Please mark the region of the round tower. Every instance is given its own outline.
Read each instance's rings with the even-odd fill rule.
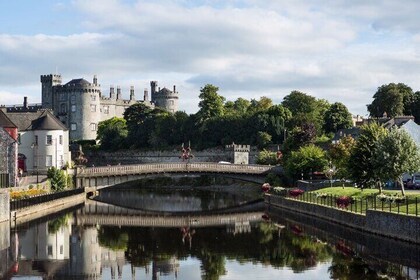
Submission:
[[[173,91],[170,90],[166,88],[164,88],[156,92],[156,88],[157,82],[151,82],[151,87],[152,85],[151,92],[152,102],[158,107],[159,107],[168,111],[174,113],[179,110],[178,109],[178,92],[176,91],[176,87],[174,84]]]

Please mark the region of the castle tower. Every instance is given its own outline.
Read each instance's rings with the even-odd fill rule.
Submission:
[[[149,100],[148,91],[146,87],[144,90],[144,100],[143,98],[144,102],[148,102]]]
[[[57,85],[61,85],[62,80],[61,79],[61,75],[55,74],[50,74],[48,75],[42,75],[41,74],[40,79],[42,86],[42,106],[43,108],[54,109],[54,105],[55,99],[53,87]]]
[[[93,85],[98,85],[97,80],[97,75],[94,75],[93,81]]]
[[[231,152],[230,160],[231,159],[233,159],[233,163],[236,164],[249,164],[249,157],[250,149],[250,145],[240,145],[233,143],[230,145],[226,145],[226,149],[230,150]]]
[[[135,100],[134,87],[135,86],[130,86],[130,101],[134,101]]]
[[[156,106],[166,110],[170,112],[174,113],[179,110],[178,109],[178,92],[176,92],[176,86],[173,87],[173,91],[170,90],[166,88],[165,87],[156,91],[157,83],[156,81],[151,81],[151,89],[152,93],[151,96],[151,100]]]
[[[151,90],[151,98],[153,102],[154,96],[157,92],[157,90],[158,82],[156,81],[152,81],[150,82]]]
[[[120,86],[117,86],[117,100],[120,99],[121,100],[122,99],[122,95]]]
[[[115,94],[114,87],[115,86],[111,85],[110,90],[110,99],[115,99]]]

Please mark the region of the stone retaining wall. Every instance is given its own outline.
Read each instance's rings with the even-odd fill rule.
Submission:
[[[0,222],[8,221],[10,217],[10,196],[8,190],[0,190]]]
[[[85,202],[86,195],[84,192],[79,194],[59,199],[54,200],[47,202],[24,208],[11,212],[12,227],[26,222],[35,219],[42,217],[46,215],[55,213],[62,210]]]
[[[366,215],[347,211],[322,205],[318,205],[302,201],[287,199],[283,197],[270,195],[269,194],[265,196],[265,200],[269,205],[286,209],[300,213],[313,216],[343,225],[353,228],[384,236],[411,242],[420,243],[420,217],[399,214],[380,211],[378,210],[367,210]]]

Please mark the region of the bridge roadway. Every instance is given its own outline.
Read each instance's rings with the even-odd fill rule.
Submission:
[[[188,174],[220,174],[234,176],[245,179],[250,180],[254,179],[255,182],[261,182],[261,177],[265,177],[273,168],[272,166],[262,165],[250,165],[228,164],[211,163],[207,162],[201,163],[191,163],[181,162],[179,163],[159,163],[145,164],[123,165],[95,167],[78,167],[75,174],[77,187],[87,187],[102,188],[126,182],[137,180],[149,174],[181,173]],[[256,178],[260,178],[260,180],[255,180]]]
[[[243,212],[243,213],[212,214],[182,213],[175,215],[167,214],[163,213],[159,214],[148,214],[144,211],[125,208],[91,200],[87,200],[85,206],[82,210],[77,211],[74,222],[78,225],[96,225],[119,226],[157,227],[177,228],[186,227],[200,227],[223,226],[237,226],[248,225],[251,223],[262,221],[262,211]]]

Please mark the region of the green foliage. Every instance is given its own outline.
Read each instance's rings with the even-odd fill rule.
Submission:
[[[345,105],[339,102],[335,102],[337,103],[332,104],[329,109],[325,112],[324,117],[324,129],[326,133],[332,132],[336,132],[341,129],[347,128],[351,128],[352,126],[352,117],[350,113]]]
[[[402,83],[394,84],[396,83],[391,83],[386,85],[382,85],[373,96],[374,99],[372,103],[368,105],[368,111],[372,117],[382,117],[386,111],[387,117],[392,117],[399,116],[404,114],[409,115],[411,114],[412,104],[414,100],[414,95],[412,89],[406,85]]]
[[[266,176],[265,181],[265,182],[269,183],[272,186],[281,186],[282,184],[283,183],[281,178],[275,174],[274,173],[270,173]]]
[[[100,148],[104,150],[116,150],[125,147],[125,142],[128,135],[128,131],[126,121],[125,119],[116,117],[103,121],[99,122],[98,127],[97,135],[97,139],[100,143]]]
[[[67,180],[65,172],[63,170],[55,168],[56,167],[52,167],[48,169],[47,174],[47,178],[49,179],[51,186],[51,190],[53,190],[55,192],[62,191],[66,188],[66,184]]]
[[[371,124],[362,126],[361,129],[360,134],[350,156],[348,164],[349,171],[351,178],[361,186],[363,187],[370,186],[374,186],[379,179],[374,167],[372,159],[375,148],[380,137],[387,135],[387,130],[376,123]]]
[[[110,249],[114,251],[119,251],[123,250],[125,251],[127,249],[128,245],[129,238],[127,233],[120,233],[120,229],[116,227],[108,227],[104,226],[99,230],[98,234],[98,238],[99,244],[103,247],[109,248]]]
[[[67,225],[68,224],[69,214],[67,214],[60,217],[49,221],[48,224],[48,232],[49,234],[53,234],[57,233],[60,228]]]
[[[291,132],[285,142],[283,146],[283,151],[286,156],[291,153],[290,152],[298,150],[301,147],[314,143],[316,139],[316,131],[315,126],[311,123],[304,123],[299,127],[295,127]]]
[[[372,157],[372,163],[374,170],[375,178],[378,178],[382,181],[386,181],[389,179],[400,182],[404,196],[404,191],[402,181],[402,174],[407,173],[412,174],[418,171],[420,166],[420,157],[418,148],[413,140],[405,130],[393,127],[389,133],[380,135],[375,147]]]
[[[276,153],[264,149],[258,153],[257,160],[256,159],[257,164],[271,165],[275,165],[277,164],[277,160]]]
[[[339,142],[335,144],[331,144],[329,151],[329,156],[333,164],[337,169],[336,177],[341,179],[350,178],[349,167],[348,168],[350,156],[357,142],[350,136],[345,137],[341,138]]]
[[[271,135],[266,132],[260,131],[258,131],[257,136],[257,145],[259,149],[261,149],[266,148],[268,144],[270,144],[272,139]]]
[[[285,167],[287,173],[291,178],[296,179],[300,179],[303,174],[303,178],[309,178],[308,174],[317,171],[323,171],[328,163],[327,157],[325,152],[320,148],[312,144],[305,146],[301,147],[298,151],[292,151],[290,156],[287,157]]]
[[[198,105],[200,109],[197,113],[198,119],[200,123],[202,123],[211,118],[216,117],[222,116],[224,112],[224,104],[225,98],[221,96],[217,93],[220,88],[210,84],[208,84],[201,88],[199,97],[201,100]]]

